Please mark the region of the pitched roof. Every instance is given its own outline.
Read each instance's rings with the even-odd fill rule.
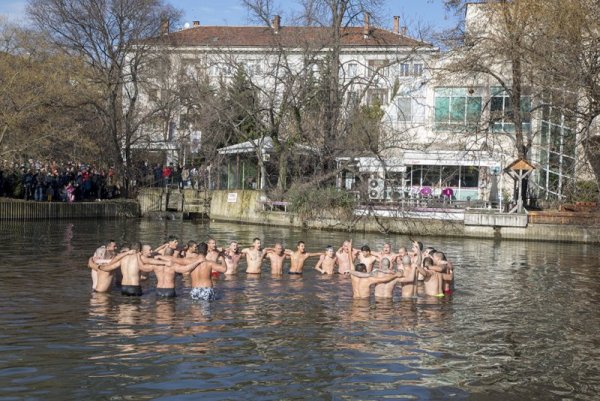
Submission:
[[[271,27],[204,26],[197,26],[151,39],[151,43],[178,46],[240,47],[311,47],[318,48],[326,45],[331,38],[327,28],[315,27],[281,26],[276,34]],[[377,47],[432,47],[431,44],[413,39],[409,37],[378,28],[371,28],[369,35],[365,38],[362,27],[348,27],[342,29],[341,46],[356,47],[372,46]]]

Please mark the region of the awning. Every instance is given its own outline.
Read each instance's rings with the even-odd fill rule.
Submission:
[[[269,154],[273,153],[273,141],[271,137],[267,136],[263,138],[252,140],[229,146],[218,149],[218,153],[223,155],[232,154],[247,154],[252,153],[256,154],[259,149],[261,154]],[[319,153],[317,148],[301,144],[296,144],[292,146],[296,152],[307,153]]]

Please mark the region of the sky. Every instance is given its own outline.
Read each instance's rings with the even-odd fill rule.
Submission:
[[[383,15],[389,16],[389,21],[382,21],[381,27],[392,28],[393,16],[397,15],[401,16],[402,25],[407,25],[410,32],[421,27],[429,26],[437,30],[450,27],[454,21],[453,16],[445,11],[442,0],[384,0]],[[184,12],[182,23],[190,23],[194,20],[200,21],[201,25],[225,25],[232,26],[257,25],[249,20],[248,13],[239,0],[164,0]],[[0,15],[7,17],[8,21],[20,23],[28,23],[25,11],[27,0],[0,0]],[[282,25],[285,25],[286,15],[290,13],[297,1],[291,0],[275,0],[282,15]]]

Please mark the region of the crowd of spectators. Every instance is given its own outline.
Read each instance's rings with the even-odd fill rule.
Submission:
[[[23,164],[4,164],[0,166],[0,196],[27,200],[52,202],[53,201],[71,202],[78,201],[87,201],[103,199],[111,199],[120,196],[120,186],[113,168],[101,169],[89,164],[72,162],[61,164],[54,162],[46,163],[30,160]]]
[[[175,186],[183,189],[188,188],[199,190],[208,188],[209,182],[209,175],[210,165],[200,167],[193,165],[177,165],[173,163],[166,165],[145,163],[139,168],[140,184],[143,186],[152,186],[156,187]]]
[[[116,198],[121,196],[121,182],[113,168],[102,169],[91,164],[72,162],[61,164],[54,162],[45,163],[32,160],[22,164],[0,164],[0,197],[18,198],[26,200],[53,202],[89,201]],[[192,166],[151,164],[145,162],[135,170],[131,181],[132,186],[155,187],[173,186],[183,188],[204,189],[208,184],[207,174],[209,169]]]

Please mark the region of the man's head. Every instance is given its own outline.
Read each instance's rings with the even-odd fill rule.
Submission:
[[[190,253],[195,253],[197,248],[197,242],[192,240],[191,240],[187,242],[187,247],[186,251]]]
[[[208,241],[207,242],[208,250],[210,251],[214,251],[216,248],[216,243],[215,239],[209,237]]]
[[[387,258],[382,258],[380,263],[381,269],[382,270],[386,271],[390,270],[390,260]]]
[[[298,241],[297,246],[297,250],[301,252],[304,252],[305,250],[305,243],[302,241]]]
[[[361,247],[361,252],[363,256],[368,257],[370,255],[371,251],[369,246],[365,245]]]
[[[391,245],[390,243],[386,243],[383,245],[382,252],[385,254],[389,254],[391,251]]]
[[[423,255],[432,255],[437,251],[432,247],[428,247],[423,251]]]
[[[169,247],[167,247],[166,249],[165,247],[164,254],[166,256],[174,256],[175,250],[173,248]]]
[[[425,257],[423,260],[423,267],[428,268],[429,268],[434,265],[434,262],[432,258],[430,257]]]
[[[335,253],[335,252],[332,246],[330,245],[328,245],[325,250],[325,252],[326,256],[333,257]]]
[[[171,235],[167,238],[168,246],[169,248],[176,249],[179,241],[177,237],[173,235]]]
[[[407,251],[405,247],[400,247],[398,251],[398,255],[401,257],[405,256],[407,253]]]
[[[275,253],[278,255],[282,255],[284,251],[282,244],[280,242],[276,242],[274,246]]]
[[[142,248],[142,255],[148,257],[150,257],[152,253],[152,247],[149,245],[143,245]]]
[[[367,272],[367,268],[365,264],[361,263],[359,263],[355,266],[355,270],[358,272],[365,273]]]
[[[115,251],[117,248],[117,243],[113,240],[111,239],[107,241],[106,246],[105,246],[107,251]]]
[[[133,242],[129,248],[129,249],[134,250],[136,252],[140,252],[142,248],[142,244],[139,242]]]
[[[207,243],[203,242],[202,242],[198,244],[197,249],[198,254],[205,256],[206,256],[208,251],[208,247]]]
[[[345,252],[349,252],[350,248],[350,241],[344,241],[342,245],[342,250]]]
[[[233,252],[233,253],[237,253],[239,250],[239,245],[236,241],[232,241],[229,246],[229,250]]]
[[[437,251],[433,253],[433,259],[435,263],[436,264],[440,264],[440,262],[445,261],[447,260],[444,253],[439,251]]]
[[[253,247],[258,250],[259,249],[261,248],[261,239],[257,237],[253,239]]]
[[[411,257],[408,255],[406,255],[402,257],[402,263],[403,267],[407,267],[411,265],[412,264]]]

